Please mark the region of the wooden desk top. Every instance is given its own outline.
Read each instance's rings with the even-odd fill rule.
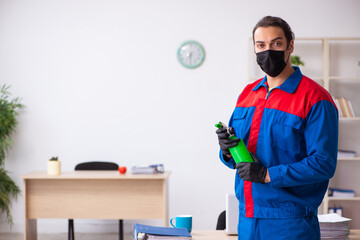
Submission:
[[[105,171],[97,171],[99,170],[92,171],[88,171],[80,170],[78,171],[68,171],[62,172],[60,176],[49,176],[46,171],[36,171],[28,173],[22,176],[23,180],[32,179],[127,179],[141,179],[139,180],[147,179],[151,180],[158,179],[162,180],[168,178],[170,174],[169,170],[162,174],[134,174],[130,173],[122,174],[115,170]]]
[[[191,232],[192,238],[192,240],[237,240],[239,236],[235,235],[227,235],[225,231],[219,230],[221,231],[211,230],[195,230]],[[360,240],[360,230],[351,230],[350,233],[349,239],[352,240]]]
[[[352,230],[350,230],[350,238],[351,240],[354,239],[360,239],[360,230],[358,229],[354,230],[356,229]]]

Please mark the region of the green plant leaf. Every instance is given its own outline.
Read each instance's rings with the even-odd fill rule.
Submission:
[[[20,191],[19,187],[16,184],[8,175],[8,172],[4,168],[4,163],[6,156],[12,145],[12,141],[11,137],[14,132],[16,127],[18,123],[17,118],[18,114],[18,110],[24,107],[20,102],[19,98],[10,99],[10,94],[9,90],[10,86],[4,85],[0,87],[0,213],[4,212],[7,217],[7,221],[11,227],[13,224],[13,219],[10,210],[12,196],[16,199]]]
[[[298,66],[302,65],[300,66],[305,66],[305,63],[302,61],[301,61],[300,57],[296,55],[292,55],[291,57],[291,61],[292,65]]]
[[[20,190],[19,188],[13,180],[9,177],[8,173],[5,169],[1,168],[0,169],[0,206],[1,212],[5,212],[7,217],[7,220],[8,224],[13,225],[13,219],[10,211],[11,203],[11,197],[18,198],[16,197],[20,194]]]

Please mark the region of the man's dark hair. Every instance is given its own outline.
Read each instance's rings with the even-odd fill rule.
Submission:
[[[272,26],[281,28],[282,29],[287,40],[287,46],[289,46],[290,41],[294,39],[295,38],[294,34],[291,29],[291,28],[288,23],[284,20],[278,17],[270,16],[265,16],[256,24],[253,30],[252,37],[253,37],[253,41],[255,44],[254,38],[254,34],[257,28],[262,27],[268,27]]]

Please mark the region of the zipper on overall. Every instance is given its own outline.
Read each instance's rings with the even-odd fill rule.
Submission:
[[[271,88],[270,89],[267,85],[266,89],[267,87],[267,93],[265,99],[267,100],[272,90],[276,88],[277,87]]]

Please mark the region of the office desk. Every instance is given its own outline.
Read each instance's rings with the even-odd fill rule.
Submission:
[[[37,240],[37,219],[41,218],[86,219],[164,219],[164,226],[168,226],[168,199],[167,182],[170,172],[166,172],[163,174],[148,175],[144,174],[130,174],[120,175],[118,171],[78,171],[64,172],[59,176],[49,176],[45,172],[32,172],[22,176],[24,183],[25,211],[25,219],[24,240]]]
[[[237,235],[235,236],[230,236],[225,233],[225,231],[207,230],[195,230],[191,232],[192,238],[192,240],[236,240],[238,239]],[[360,240],[360,230],[351,230],[350,235],[350,240]]]

